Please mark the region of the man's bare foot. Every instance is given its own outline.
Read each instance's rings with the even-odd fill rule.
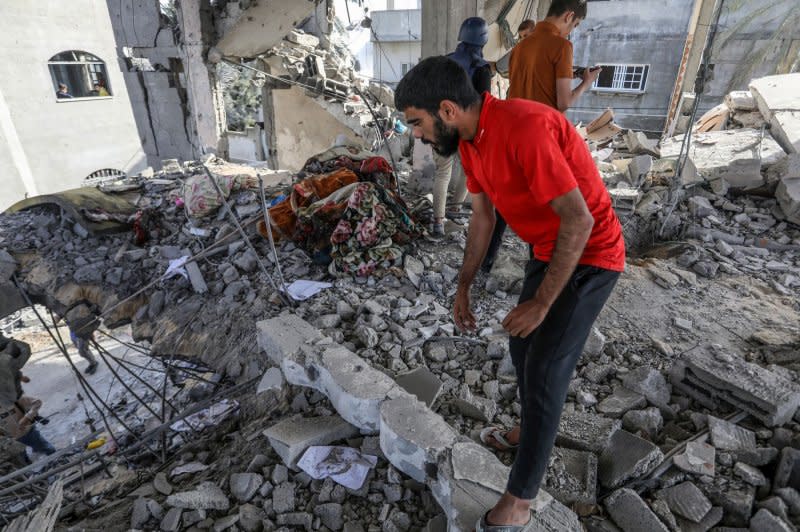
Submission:
[[[530,501],[517,498],[505,492],[495,506],[489,513],[487,517],[487,524],[492,525],[525,525],[531,520],[530,507]]]

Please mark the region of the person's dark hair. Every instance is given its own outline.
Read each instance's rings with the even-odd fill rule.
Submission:
[[[535,26],[535,21],[534,21],[530,19],[526,19],[521,22],[518,27],[517,31],[518,33],[524,30],[529,29],[533,29]]]
[[[569,11],[573,11],[578,19],[585,19],[587,15],[587,0],[553,0],[547,14],[548,17],[554,16],[556,17],[560,16]]]
[[[465,70],[453,60],[443,56],[435,56],[424,59],[410,70],[400,81],[395,91],[395,106],[398,110],[402,111],[409,107],[413,107],[425,110],[432,114],[436,115],[443,100],[450,100],[465,109],[479,101],[480,96],[469,79]]]

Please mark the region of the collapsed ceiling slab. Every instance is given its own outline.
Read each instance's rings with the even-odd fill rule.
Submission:
[[[253,58],[269,50],[281,41],[286,34],[313,11],[316,3],[312,0],[271,0],[256,3],[242,13],[237,22],[228,29],[214,48],[224,57],[230,57]]]

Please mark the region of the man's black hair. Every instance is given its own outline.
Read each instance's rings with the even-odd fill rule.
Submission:
[[[550,16],[558,17],[569,11],[571,11],[575,13],[576,18],[581,19],[585,19],[587,15],[587,0],[553,0],[546,17],[552,17]]]
[[[425,110],[432,114],[437,115],[442,100],[449,100],[466,109],[480,100],[480,96],[469,79],[465,70],[453,60],[443,56],[436,56],[424,59],[410,70],[400,81],[395,91],[395,106],[398,110],[402,111],[409,107],[413,107]]]

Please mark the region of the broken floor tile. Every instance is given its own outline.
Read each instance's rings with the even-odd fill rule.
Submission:
[[[610,488],[618,487],[627,480],[634,478],[638,478],[663,459],[663,454],[657,446],[624,430],[618,430],[612,437],[609,445],[600,457],[598,468],[599,478],[603,486]]]
[[[304,451],[309,447],[317,445],[325,445],[357,435],[359,430],[338,416],[304,418],[299,416],[295,416],[283,420],[264,431],[264,435],[269,439],[271,445],[287,466],[293,467]]]

